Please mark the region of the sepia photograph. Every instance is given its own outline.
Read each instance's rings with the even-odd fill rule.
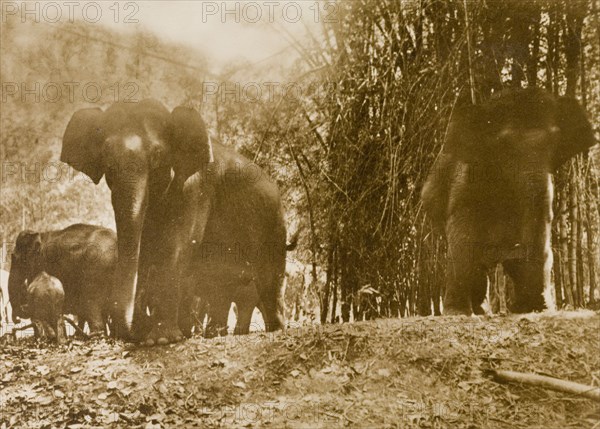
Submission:
[[[169,428],[499,428],[600,428],[600,0],[0,0],[0,429]]]

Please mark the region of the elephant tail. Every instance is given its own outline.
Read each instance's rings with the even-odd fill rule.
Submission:
[[[289,242],[286,243],[286,251],[292,251],[296,249],[300,232],[300,228],[298,228],[291,237]]]

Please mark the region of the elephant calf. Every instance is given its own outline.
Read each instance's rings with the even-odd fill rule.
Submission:
[[[49,275],[45,272],[40,272],[27,286],[26,291],[25,304],[14,309],[22,318],[30,318],[34,328],[34,333],[37,338],[46,338],[56,339],[57,343],[62,343],[66,335],[63,317],[65,295],[62,284],[57,278]]]
[[[551,232],[553,192],[552,173],[570,158],[595,144],[593,131],[584,111],[575,100],[564,97],[556,98],[544,90],[534,89],[504,91],[486,103],[457,109],[451,120],[444,146],[427,179],[422,192],[423,206],[437,230],[445,232],[448,244],[447,282],[444,303],[444,314],[460,314],[483,313],[481,306],[487,293],[487,271],[500,262],[515,284],[515,301],[511,305],[511,311],[520,313],[541,310],[545,307],[542,292],[549,286],[552,263]]]
[[[98,226],[83,224],[74,224],[62,230],[44,232],[24,231],[18,235],[12,257],[8,285],[10,300],[14,309],[20,307],[25,299],[26,285],[44,271],[59,280],[64,288],[64,312],[77,316],[81,329],[87,321],[91,335],[104,332],[107,319],[108,298],[112,289],[117,256],[116,246],[117,236],[112,230]],[[13,322],[18,323],[19,314],[13,310]]]

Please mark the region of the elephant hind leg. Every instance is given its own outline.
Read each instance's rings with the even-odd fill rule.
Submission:
[[[273,281],[271,281],[271,287],[265,289],[261,291],[260,298],[261,303],[260,310],[263,316],[266,331],[270,332],[283,329],[284,323],[283,309],[284,307],[282,293],[282,283],[281,279],[277,278]]]
[[[257,283],[253,280],[240,284],[236,294],[235,301],[237,313],[236,314],[237,318],[235,330],[235,335],[244,335],[249,333],[252,317],[254,310],[259,304],[259,295],[256,287]]]
[[[252,316],[255,306],[253,303],[236,303],[237,309],[238,309],[237,316],[237,320],[235,330],[235,335],[244,335],[250,333],[250,327]]]
[[[220,296],[210,301],[208,315],[209,313],[209,319],[204,334],[204,338],[212,338],[216,336],[223,336],[227,335],[229,310],[231,306],[231,302],[223,297]]]

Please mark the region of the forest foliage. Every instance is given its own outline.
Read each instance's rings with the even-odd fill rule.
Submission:
[[[44,165],[57,160],[62,133],[72,112],[81,107],[110,104],[118,86],[121,98],[134,87],[136,99],[155,97],[171,107],[183,103],[198,107],[216,136],[265,168],[276,179],[283,191],[290,229],[302,228],[298,259],[305,264],[306,284],[293,292],[300,303],[293,311],[302,317],[312,314],[323,322],[370,319],[376,317],[439,314],[444,278],[444,242],[432,233],[418,201],[422,184],[442,145],[449,117],[458,104],[484,101],[504,87],[543,86],[553,93],[576,96],[585,107],[597,131],[600,125],[600,16],[594,0],[478,1],[448,0],[357,0],[339,3],[338,20],[322,23],[307,39],[293,41],[298,59],[287,57],[260,64],[234,63],[217,76],[210,75],[208,59],[188,47],[165,43],[150,33],[119,34],[103,28],[73,24],[57,26],[3,22],[1,64],[2,82],[96,82],[102,89],[103,98],[93,103],[81,98],[39,102],[12,97],[3,103],[0,121],[3,170],[0,198],[3,239],[8,245],[22,228],[53,229],[79,221],[114,226],[108,189],[65,174],[55,182],[31,175],[8,174],[7,165],[24,164],[42,174]],[[573,159],[556,177],[555,220],[553,231],[554,279],[557,305],[579,307],[593,304],[599,297],[600,198],[598,152]],[[225,87],[277,80],[278,90],[254,96],[207,93],[207,81]],[[501,272],[492,274],[491,306],[494,311],[502,310],[509,287]]]
[[[312,270],[313,285],[318,288],[321,322],[379,317],[439,314],[444,278],[444,242],[433,234],[419,204],[420,187],[441,147],[451,112],[460,104],[481,102],[506,87],[540,86],[557,95],[576,96],[586,108],[596,130],[600,116],[600,30],[597,6],[585,1],[486,2],[482,1],[364,1],[340,2],[339,21],[323,24],[322,33],[298,48],[303,66],[292,79],[303,89],[301,96],[271,100],[271,122],[249,121],[253,134],[261,137],[251,147],[258,158],[283,159],[282,165],[295,164],[295,185],[302,198],[296,205],[308,228],[305,245],[308,261],[315,267],[325,267],[326,281],[319,283],[319,270]],[[553,236],[555,299],[557,307],[582,307],[598,300],[599,222],[598,152],[571,160],[556,176],[555,220]],[[501,272],[490,273],[492,311],[505,310],[511,287]]]

